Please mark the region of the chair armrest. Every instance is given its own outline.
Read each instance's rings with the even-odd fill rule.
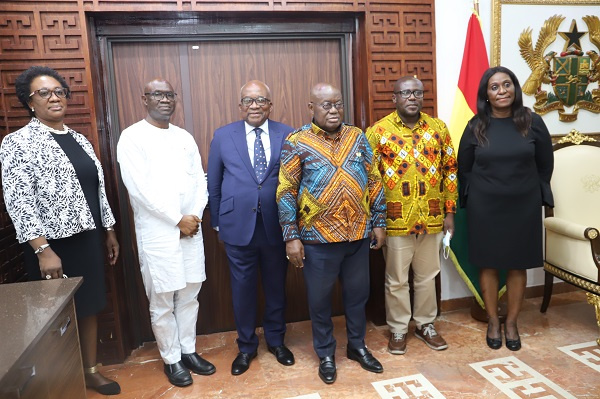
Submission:
[[[572,238],[584,241],[594,240],[599,234],[598,229],[593,227],[589,227],[555,217],[548,217],[544,219],[544,224],[547,229],[559,234]]]

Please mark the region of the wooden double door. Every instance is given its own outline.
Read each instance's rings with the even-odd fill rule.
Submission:
[[[352,124],[354,117],[352,55],[355,22],[351,19],[333,24],[309,24],[274,21],[259,21],[250,27],[234,18],[228,22],[228,28],[203,26],[202,22],[187,30],[175,21],[163,21],[155,35],[148,35],[143,28],[150,22],[140,21],[129,26],[113,21],[97,21],[96,34],[100,56],[99,64],[104,85],[102,90],[107,138],[102,141],[103,161],[108,162],[113,179],[113,197],[118,204],[123,274],[123,280],[114,294],[120,296],[121,312],[126,314],[123,330],[129,335],[133,347],[152,338],[147,303],[139,271],[132,214],[116,163],[116,146],[121,131],[146,116],[142,100],[144,84],[156,77],[162,77],[171,83],[178,95],[177,106],[171,122],[192,133],[199,148],[205,170],[214,129],[239,119],[240,88],[246,82],[255,78],[264,82],[271,88],[273,107],[271,118],[296,128],[311,121],[308,107],[310,87],[319,82],[329,82],[342,89],[346,107],[345,121]],[[210,217],[207,209],[203,216],[207,279],[199,295],[200,311],[197,327],[198,334],[235,329],[228,266],[223,244],[218,239],[218,235],[210,226]],[[286,316],[288,322],[309,319],[302,271],[289,267],[286,287],[288,300]],[[339,286],[334,294],[334,313],[343,313]],[[262,292],[259,296],[259,310],[264,303]]]

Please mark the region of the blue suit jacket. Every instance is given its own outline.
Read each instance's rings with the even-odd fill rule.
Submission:
[[[248,245],[254,233],[257,217],[262,216],[269,243],[273,245],[283,242],[282,231],[279,223],[276,193],[280,164],[280,154],[283,141],[294,129],[284,124],[268,120],[271,155],[266,173],[262,181],[258,181],[251,163],[246,140],[246,134],[243,121],[238,121],[224,126],[216,130],[211,144],[208,163],[208,179],[209,205],[212,227],[219,226],[219,237],[228,244],[240,246]],[[260,198],[261,213],[256,212]]]

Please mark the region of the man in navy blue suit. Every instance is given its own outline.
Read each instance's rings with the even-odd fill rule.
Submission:
[[[272,108],[270,88],[262,82],[253,80],[242,86],[239,108],[242,120],[223,126],[215,131],[210,150],[208,165],[208,186],[211,223],[224,243],[230,267],[234,314],[238,336],[237,343],[240,351],[232,364],[231,374],[239,375],[248,370],[251,360],[257,356],[258,338],[255,333],[257,309],[257,291],[259,268],[265,299],[263,327],[268,349],[281,364],[288,366],[294,364],[294,355],[284,344],[285,326],[285,283],[288,263],[281,228],[279,224],[276,196],[280,163],[280,153],[284,138],[295,129],[268,119]]]

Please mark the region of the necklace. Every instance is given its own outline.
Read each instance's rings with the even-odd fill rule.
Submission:
[[[50,133],[62,135],[68,134],[68,130],[66,126],[64,124],[63,126],[63,130],[59,130],[46,126],[47,129]]]
[[[49,132],[55,134],[64,135],[68,133],[68,129],[66,125],[63,124],[63,126],[62,130],[56,129],[53,128],[43,123],[38,119],[39,124],[45,129]]]

